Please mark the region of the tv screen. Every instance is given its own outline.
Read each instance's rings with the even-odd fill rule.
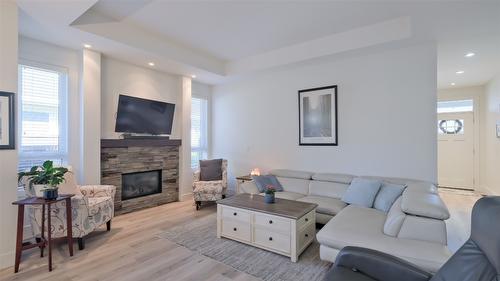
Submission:
[[[115,130],[115,132],[134,133],[143,133],[155,135],[166,134],[171,134],[175,107],[175,104],[168,103],[133,97],[125,95],[119,95],[118,108]]]

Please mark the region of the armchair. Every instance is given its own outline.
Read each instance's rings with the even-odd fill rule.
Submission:
[[[200,181],[200,170],[195,171],[193,177],[193,195],[196,206],[196,210],[200,210],[202,201],[216,201],[225,198],[226,193],[227,189],[227,160],[223,158],[221,167],[222,173],[222,180],[204,181]]]
[[[356,247],[344,247],[338,255],[334,265],[325,277],[324,281],[430,281],[500,281],[500,197],[486,197],[477,201],[472,212],[472,219],[471,236],[465,243],[438,271],[434,276],[405,261],[390,255],[369,249]]]
[[[106,223],[108,232],[111,228],[111,221],[114,216],[114,198],[116,190],[115,186],[109,185],[90,185],[78,186],[72,173],[66,173],[65,177],[64,188],[59,188],[61,193],[73,193],[76,195],[72,199],[72,229],[73,237],[77,238],[80,251],[84,249],[84,237],[102,225]],[[54,238],[66,236],[66,213],[65,200],[52,205],[51,214],[52,225],[51,234]],[[41,228],[42,208],[33,206],[28,209],[29,218],[33,231],[34,237],[39,237]],[[27,196],[31,197],[35,196],[34,192],[31,188],[29,183],[25,183],[24,188]]]

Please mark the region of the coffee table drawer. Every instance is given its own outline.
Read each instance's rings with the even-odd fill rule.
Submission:
[[[223,208],[222,206],[222,216],[224,219],[227,218],[244,222],[246,223],[250,223],[250,213],[247,211],[239,209],[224,206]]]
[[[302,250],[305,245],[309,244],[309,242],[313,240],[315,236],[316,232],[316,228],[315,224],[308,224],[310,225],[304,228],[298,233],[298,238],[297,236],[298,242],[298,248],[297,248],[299,251]]]
[[[254,243],[261,246],[282,252],[286,253],[290,253],[290,247],[291,241],[290,236],[280,233],[269,231],[269,229],[256,226],[254,229]]]
[[[261,226],[265,227],[272,231],[288,234],[290,233],[290,221],[285,219],[277,218],[277,217],[264,214],[256,213],[255,216],[255,224]]]
[[[310,212],[308,213],[302,217],[297,221],[297,228],[300,229],[307,226],[309,224],[313,222],[315,222],[315,212]]]
[[[241,222],[236,220],[227,219],[222,221],[222,234],[225,236],[229,236],[234,238],[237,239],[245,241],[250,242],[251,232],[250,224],[248,223]]]

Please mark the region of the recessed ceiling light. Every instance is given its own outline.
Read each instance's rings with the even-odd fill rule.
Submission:
[[[153,62],[149,62],[148,65],[151,66],[155,66],[155,63]]]
[[[191,76],[193,79],[197,77],[196,75],[191,75]]]
[[[456,74],[462,74],[466,71],[461,70],[460,71],[456,71]]]
[[[451,83],[451,86],[455,86],[456,84],[455,83]]]
[[[475,56],[475,53],[471,52],[470,52],[466,54],[465,53],[465,57],[471,57]]]
[[[92,48],[92,45],[88,44],[87,44],[82,45],[86,48]]]

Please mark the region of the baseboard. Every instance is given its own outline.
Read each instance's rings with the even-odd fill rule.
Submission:
[[[184,201],[193,200],[193,194],[191,191],[190,193],[182,194],[180,197],[180,201]]]
[[[1,253],[0,254],[0,269],[4,269],[10,267],[14,265],[15,252],[13,251],[9,251],[11,252]]]

